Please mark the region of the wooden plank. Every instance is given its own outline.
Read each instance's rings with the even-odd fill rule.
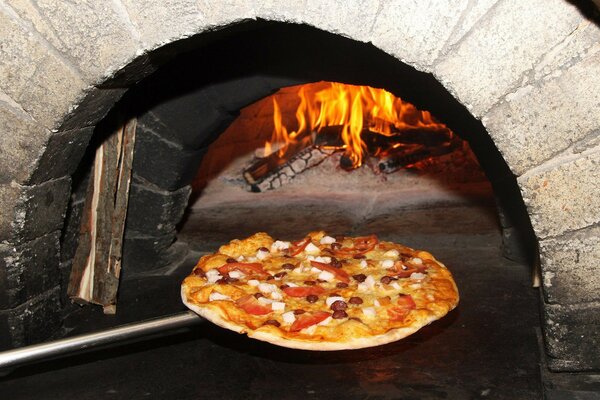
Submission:
[[[128,122],[105,140],[97,150],[85,204],[80,232],[80,239],[74,260],[69,284],[68,293],[73,300],[80,303],[92,303],[102,305],[105,313],[116,313],[116,301],[121,265],[122,244],[131,176],[136,123],[135,119]]]

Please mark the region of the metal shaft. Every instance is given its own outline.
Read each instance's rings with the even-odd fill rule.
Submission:
[[[24,347],[2,352],[0,352],[0,370],[9,369],[38,361],[62,356],[100,346],[174,329],[190,326],[199,323],[203,319],[190,311],[168,316],[125,325],[101,331]]]

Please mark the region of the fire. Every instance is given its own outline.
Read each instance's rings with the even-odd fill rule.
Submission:
[[[298,91],[299,103],[295,113],[296,119],[294,127],[289,127],[284,124],[281,108],[273,96],[273,117],[274,129],[271,139],[265,145],[265,154],[267,155],[278,149],[281,153],[287,144],[294,143],[301,138],[318,132],[326,126],[341,126],[341,137],[343,141],[345,154],[351,161],[354,168],[361,166],[367,150],[367,146],[361,135],[366,130],[388,136],[393,136],[399,131],[412,128],[443,129],[444,125],[435,121],[429,112],[419,110],[413,105],[382,89],[329,82],[326,88],[319,90],[314,90],[317,84],[301,85]]]

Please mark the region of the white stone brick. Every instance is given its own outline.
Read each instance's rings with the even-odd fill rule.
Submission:
[[[101,78],[109,75],[134,57],[140,46],[136,38],[137,34],[130,22],[127,15],[112,2],[106,1],[82,0],[76,1],[40,0],[35,3],[35,9],[58,38],[58,42],[53,35],[47,39],[78,68],[84,78],[90,83],[100,82]],[[41,26],[37,22],[40,18],[28,12],[21,15],[35,26]],[[45,27],[41,33],[48,32]]]
[[[539,82],[523,87],[507,97],[505,101],[496,106],[483,118],[483,122],[514,173],[518,175],[562,152],[574,143],[588,136],[591,132],[600,128],[600,91],[592,88],[600,88],[600,45],[598,51],[565,71],[556,70],[554,74]]]
[[[205,17],[198,2],[194,0],[148,0],[141,2],[138,0],[121,0],[127,10],[129,17],[135,28],[141,35],[140,39],[144,44],[146,48],[154,48],[161,44],[192,35],[200,31],[205,26]]]
[[[458,44],[450,53],[435,66],[434,73],[446,87],[477,116],[481,116],[507,93],[518,88],[525,77],[525,73],[533,69],[543,55],[567,37],[584,20],[576,7],[563,0],[506,0],[497,4]]]
[[[524,201],[528,209],[532,225],[539,239],[559,235],[566,232],[587,227],[600,222],[600,150],[586,156],[557,166],[558,167],[528,173],[518,178],[518,182],[522,192]]]
[[[454,28],[468,4],[468,0],[431,0],[427,1],[417,0],[397,0],[395,1],[384,1],[376,19],[372,31],[372,42],[376,46],[407,63],[421,70],[429,70],[431,65],[437,57],[440,51],[452,33]]]
[[[206,24],[211,27],[217,27],[227,25],[247,19],[254,19],[256,15],[254,1],[224,0],[199,0],[198,5],[203,15],[204,15]]]
[[[33,32],[29,31],[27,27],[11,9],[0,6],[0,35],[2,42],[0,49],[0,89],[14,100],[38,122],[44,126],[51,129],[58,127],[62,119],[69,109],[77,100],[87,85],[80,77],[76,70],[55,51],[47,45],[40,37]]]

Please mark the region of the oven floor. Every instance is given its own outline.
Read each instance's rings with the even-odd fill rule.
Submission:
[[[499,233],[486,234],[457,235],[438,243],[431,241],[427,247],[452,270],[461,292],[461,302],[458,308],[445,317],[402,341],[369,349],[335,352],[311,352],[281,348],[247,338],[206,323],[168,336],[21,368],[0,381],[0,399],[136,399],[140,398],[179,399],[524,399],[542,399],[539,353],[536,332],[539,327],[538,290],[532,288],[529,267],[501,258]],[[178,297],[177,285],[183,275],[191,269],[192,259],[168,277],[147,277],[125,282],[118,315],[108,319],[86,307],[67,320],[66,325],[85,322],[88,330],[182,310]]]

